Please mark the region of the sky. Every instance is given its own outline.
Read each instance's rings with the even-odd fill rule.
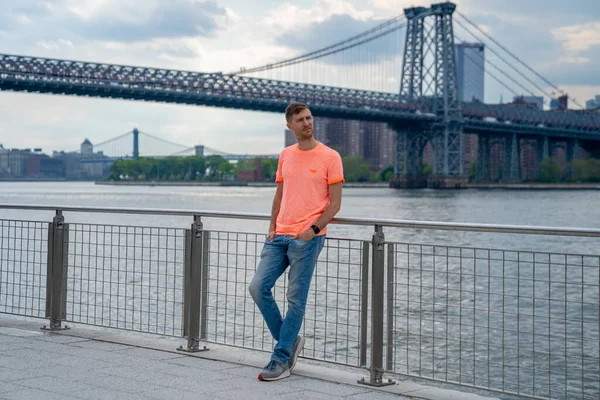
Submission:
[[[401,14],[404,7],[432,4],[431,0],[306,0],[302,2],[266,0],[84,0],[0,0],[0,53],[205,72],[234,71],[243,66],[258,66],[293,57],[328,45]],[[279,152],[283,146],[285,122],[283,115],[195,106],[61,96],[0,92],[0,143],[7,148],[41,148],[47,153],[57,150],[76,151],[84,139],[99,143],[137,128],[141,131],[189,146],[201,144],[211,148],[237,154],[267,154]],[[457,0],[457,9],[512,52],[582,104],[600,92],[600,10],[597,0]],[[486,102],[509,101],[511,94],[486,79]],[[542,82],[541,89],[552,90]],[[462,32],[462,40],[470,39]],[[457,36],[461,27],[455,26]],[[486,53],[493,60],[494,54]]]

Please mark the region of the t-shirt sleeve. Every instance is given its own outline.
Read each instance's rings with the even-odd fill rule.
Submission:
[[[340,156],[338,152],[334,151],[332,155],[329,158],[327,176],[327,180],[329,185],[341,182],[344,183],[343,164]]]
[[[278,165],[276,174],[276,178],[275,182],[278,183],[283,182],[282,168],[283,160],[283,154],[281,153],[278,160]]]

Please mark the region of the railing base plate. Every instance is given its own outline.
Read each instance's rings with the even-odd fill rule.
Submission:
[[[371,381],[368,377],[367,379],[363,378],[357,381],[360,384],[368,386],[379,387],[394,385],[396,384],[396,382],[390,379],[385,380],[381,380]]]
[[[64,326],[59,325],[55,326],[49,325],[51,326],[45,325],[44,325],[39,329],[46,331],[57,331],[70,330],[71,328],[66,325]]]
[[[201,348],[185,348],[182,346],[181,346],[177,348],[177,351],[192,353],[207,351],[210,349],[205,346],[204,346]]]

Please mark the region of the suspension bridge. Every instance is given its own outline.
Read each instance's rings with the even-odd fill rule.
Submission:
[[[288,59],[253,68],[243,67],[236,71],[207,73],[8,55],[0,55],[0,90],[111,98],[232,108],[281,113],[290,101],[306,102],[316,116],[380,122],[388,123],[396,132],[395,187],[421,185],[424,148],[429,144],[433,150],[433,172],[429,185],[436,187],[457,187],[464,181],[463,142],[466,134],[478,136],[477,176],[481,181],[490,180],[490,151],[499,144],[504,154],[503,181],[519,181],[521,176],[523,146],[533,146],[538,162],[553,155],[553,150],[560,147],[565,149],[567,161],[579,158],[582,150],[590,154],[598,154],[600,147],[600,114],[565,108],[547,111],[522,104],[490,104],[482,101],[460,101],[454,45],[471,41],[485,44],[491,56],[484,59],[486,79],[515,96],[526,95],[542,96],[546,101],[567,94],[456,9],[455,4],[447,2],[425,7],[409,7],[399,16],[337,43]]]
[[[279,154],[233,154],[201,145],[190,146],[174,142],[139,130],[136,128],[123,134],[97,144],[93,145],[93,151],[99,152],[111,159],[128,158],[138,159],[141,156],[154,157],[158,158],[162,157],[209,156],[219,156],[229,161],[238,161],[259,158],[277,158]]]

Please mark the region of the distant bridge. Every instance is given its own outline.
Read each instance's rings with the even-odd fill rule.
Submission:
[[[108,157],[112,159],[126,158],[151,157],[160,158],[167,157],[204,156],[220,156],[229,161],[238,161],[259,158],[278,158],[280,154],[235,154],[226,152],[201,145],[190,146],[177,143],[140,131],[136,127],[133,130],[94,145],[94,151],[101,152]]]

